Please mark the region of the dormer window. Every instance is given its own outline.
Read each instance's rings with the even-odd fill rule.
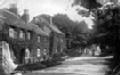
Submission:
[[[40,42],[40,36],[37,37],[37,42],[41,43]]]
[[[13,38],[17,38],[17,33],[14,28],[10,27],[9,30],[9,37]]]
[[[21,39],[25,39],[25,34],[23,30],[20,30],[19,37]]]

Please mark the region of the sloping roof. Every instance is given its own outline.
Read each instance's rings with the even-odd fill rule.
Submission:
[[[25,22],[18,16],[6,9],[0,9],[0,15],[3,17],[0,17],[1,20],[4,21],[5,24],[15,26],[26,29],[31,29],[28,27],[26,27]]]
[[[15,26],[21,28],[28,29],[26,30],[31,30],[33,29],[29,26],[25,25],[25,22],[20,18],[21,17],[17,15],[10,11],[6,9],[0,9],[0,14],[2,17],[0,17],[0,20],[1,18],[3,22],[4,20],[5,26],[7,24],[8,25]],[[5,18],[2,18],[3,16]]]
[[[53,31],[57,33],[61,33],[62,35],[62,33],[54,24],[50,24],[48,25],[52,30]]]
[[[0,16],[1,14],[4,18],[4,22],[10,24],[14,25],[18,24],[24,24],[24,20],[23,22],[22,19],[18,18],[20,17],[18,16],[6,9],[0,9]],[[18,26],[19,25],[17,25],[17,26]]]
[[[46,36],[49,36],[49,34],[45,32],[40,28],[38,28],[40,27],[32,23],[28,23],[27,25],[26,23],[26,26],[32,29],[35,33]]]
[[[44,25],[48,26],[51,30],[52,31],[58,33],[62,33],[54,24],[50,24],[49,20],[50,22],[50,17],[47,15],[41,15],[34,17],[37,18],[37,21],[38,23],[42,23],[40,24],[44,23]],[[40,22],[38,22],[38,21],[42,21]]]
[[[38,34],[39,34],[47,36],[49,35],[43,31],[36,25],[32,23],[30,23],[26,24],[19,16],[13,13],[6,9],[0,9],[0,20],[3,20],[1,21],[8,25],[16,26],[20,28],[24,28],[25,29],[34,31]],[[0,26],[1,26],[1,25],[0,24]]]

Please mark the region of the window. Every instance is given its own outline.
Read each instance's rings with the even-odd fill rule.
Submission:
[[[29,32],[27,32],[27,39],[30,40],[31,38],[31,33]]]
[[[25,50],[25,56],[26,58],[30,58],[30,51],[27,47]]]
[[[41,55],[41,50],[39,49],[37,49],[37,57],[40,57]]]
[[[42,50],[44,51],[43,53],[46,57],[47,53],[47,49]]]
[[[25,33],[21,30],[20,29],[19,38],[24,39],[25,39]]]
[[[58,51],[56,47],[55,53],[59,52]]]
[[[62,46],[60,51],[63,52],[63,49]]]
[[[63,43],[64,42],[63,39],[59,40]]]
[[[9,37],[13,38],[17,38],[17,33],[14,28],[9,28]]]
[[[39,37],[38,35],[37,40],[40,44],[40,36]]]

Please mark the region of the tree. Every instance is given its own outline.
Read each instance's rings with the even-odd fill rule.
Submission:
[[[101,9],[96,10],[98,11],[97,16],[97,21],[98,21],[96,26],[94,28],[97,30],[94,37],[93,36],[94,40],[93,38],[94,41],[96,38],[96,42],[102,43],[100,44],[102,45],[112,47],[116,48],[113,50],[114,60],[113,60],[114,62],[112,68],[119,64],[120,60],[120,55],[119,57],[120,51],[120,45],[119,47],[120,43],[120,35],[119,37],[120,33],[120,21],[119,23],[120,15],[120,6],[114,5],[110,6],[112,5],[108,6],[102,9]]]
[[[86,33],[89,33],[90,31],[88,28],[87,23],[86,25],[85,21],[77,22],[73,22],[75,21],[70,20],[68,16],[63,14],[58,14],[53,17],[53,22],[60,30],[66,34],[66,39],[67,38],[71,38],[72,40],[71,44],[72,44],[73,47],[71,48],[74,48],[80,46],[85,42],[82,41],[86,41],[88,37],[87,35],[86,37]],[[68,36],[67,35],[71,35],[72,37],[72,38]]]
[[[58,14],[53,17],[53,22],[61,31],[65,33],[68,32],[72,32],[74,27],[72,19],[71,21],[68,16],[64,14]]]
[[[99,2],[96,1],[98,0],[74,0],[73,4],[72,5],[72,6],[79,5],[91,10],[91,9],[95,9],[102,6]]]
[[[85,33],[89,32],[88,26],[87,25],[85,21],[77,22],[73,21],[66,15],[60,14],[58,14],[53,17],[53,22],[59,29],[65,33],[67,32],[76,33]]]

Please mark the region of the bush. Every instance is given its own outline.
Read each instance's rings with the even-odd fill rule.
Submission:
[[[80,53],[79,53],[77,49],[70,49],[66,51],[66,54],[71,57],[81,56],[80,55],[82,54]]]
[[[48,61],[44,61],[40,63],[47,66],[45,67],[57,66],[55,65],[60,65],[62,63],[55,61],[57,60],[46,60]]]
[[[45,68],[46,66],[40,63],[36,63],[32,64],[27,64],[18,66],[16,70],[21,71],[29,71],[41,69]]]

